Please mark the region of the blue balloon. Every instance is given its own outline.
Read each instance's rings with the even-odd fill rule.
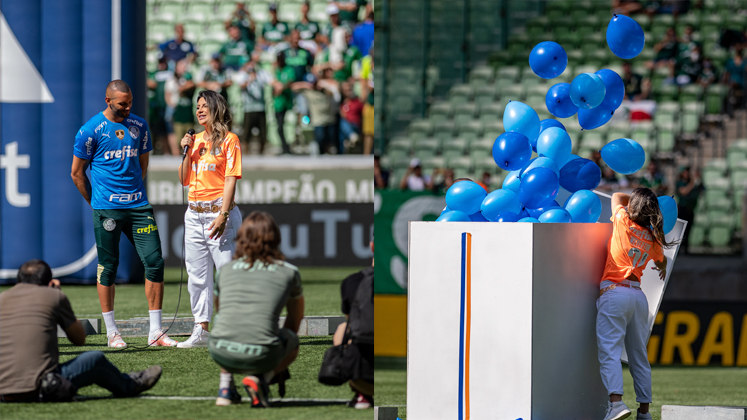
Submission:
[[[678,210],[677,205],[674,199],[670,196],[658,196],[659,207],[663,217],[663,230],[665,234],[669,233],[673,228],[675,226],[678,214]]]
[[[601,170],[595,162],[585,158],[578,158],[570,161],[561,168],[559,182],[562,187],[572,193],[581,190],[592,190],[597,187],[601,179]]]
[[[518,194],[520,186],[521,181],[520,176],[521,170],[515,170],[508,173],[504,179],[502,183],[502,189],[509,189],[513,191]]]
[[[557,127],[567,131],[564,125],[560,122],[554,119],[548,119],[540,120],[540,137],[543,131],[551,127]],[[533,142],[529,141],[533,151],[537,153],[537,139]]]
[[[530,141],[534,140],[539,134],[540,121],[537,112],[529,106],[521,102],[515,101],[510,101],[505,108],[503,117],[504,129],[508,132],[517,132],[522,134]]]
[[[551,169],[557,175],[559,175],[559,170],[557,165],[553,159],[546,157],[540,156],[542,157],[537,157],[530,160],[529,164],[520,170],[520,176],[529,171],[537,167],[545,167]]]
[[[565,126],[559,121],[551,118],[547,118],[540,121],[540,132],[541,132],[546,129],[552,127],[558,127],[562,129],[567,131]]]
[[[607,43],[612,53],[621,58],[626,59],[630,59],[636,57],[643,49],[645,42],[645,38],[643,30],[636,21],[629,17],[615,14],[608,24],[606,35]]]
[[[537,44],[532,50],[529,57],[529,63],[532,70],[540,77],[546,79],[552,79],[562,74],[566,67],[568,59],[565,50],[558,43],[551,41],[545,41]]]
[[[534,209],[526,209],[530,217],[538,218],[542,214],[546,211],[553,208],[563,208],[554,200],[550,200],[546,202],[539,205],[541,206]]]
[[[578,112],[578,108],[573,102],[570,97],[570,83],[558,83],[550,88],[546,94],[545,103],[549,112],[556,117],[563,118],[571,117],[573,115]]]
[[[601,213],[601,202],[598,196],[590,190],[580,190],[573,193],[567,200],[564,205],[564,207],[570,215],[573,223],[593,223],[597,222]]]
[[[606,94],[600,106],[604,106],[615,111],[621,104],[625,95],[625,86],[623,80],[615,71],[608,69],[601,69],[595,73],[600,76],[606,88]]]
[[[561,208],[554,208],[548,210],[540,215],[537,219],[542,223],[572,223],[571,215],[565,209]]]
[[[495,220],[504,215],[510,213],[517,215],[521,212],[522,208],[517,195],[515,192],[509,189],[499,189],[493,191],[486,196],[481,205],[480,209],[483,216],[489,220]]]
[[[597,128],[607,123],[614,114],[615,110],[602,105],[600,105],[592,109],[579,109],[578,116],[579,124],[584,130],[589,130]]]
[[[531,170],[522,175],[519,197],[520,202],[527,208],[535,208],[544,202],[554,199],[558,192],[559,185],[557,175],[550,169],[543,167],[539,167]]]
[[[518,132],[505,132],[500,135],[493,144],[492,155],[494,160],[498,166],[505,170],[514,170],[522,168],[528,162],[531,157],[532,151],[526,136]]]
[[[645,152],[641,145],[631,139],[625,138],[621,138],[612,141],[605,145],[601,150],[601,156],[604,162],[614,171],[623,174],[631,174],[640,170],[644,163],[645,159]]]
[[[570,137],[566,131],[557,127],[551,127],[541,132],[538,138],[537,145],[537,153],[542,157],[548,157],[555,162],[565,162],[571,153],[572,147],[572,143]]]
[[[438,222],[467,222],[471,221],[470,216],[466,213],[459,211],[453,210],[446,212],[442,213],[436,220]]]
[[[541,222],[537,219],[533,217],[525,217],[520,219],[516,222],[529,223],[539,223]]]
[[[604,99],[606,92],[606,88],[600,76],[594,73],[582,73],[575,77],[571,84],[570,91],[570,97],[573,104],[580,109],[591,109],[600,105]]]
[[[453,210],[462,212],[469,215],[479,212],[481,204],[487,194],[484,188],[478,184],[472,181],[463,180],[456,182],[447,190],[445,200],[448,207]]]
[[[481,212],[479,212],[469,215],[470,221],[477,222],[488,222],[488,220],[483,216]]]
[[[519,218],[519,214],[509,212],[499,216],[498,218],[493,221],[497,222],[516,222]]]

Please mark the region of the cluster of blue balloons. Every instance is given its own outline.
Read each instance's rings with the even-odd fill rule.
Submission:
[[[601,169],[592,161],[572,154],[572,141],[563,124],[555,119],[540,119],[536,111],[527,104],[517,101],[510,101],[504,110],[503,121],[505,131],[495,141],[492,151],[493,159],[499,167],[510,172],[504,179],[502,188],[489,193],[477,183],[465,180],[453,184],[446,193],[446,206],[437,221],[474,221],[568,223],[592,223],[597,221],[601,213],[601,200],[592,191],[601,181]],[[624,98],[624,84],[620,76],[612,70],[603,69],[593,73],[581,73],[570,83],[558,83],[550,88],[546,96],[546,106],[554,117],[566,118],[578,113],[579,124],[585,129],[594,129],[608,122]],[[613,53],[623,58],[633,58],[643,49],[643,32],[638,24],[627,16],[615,15],[608,25],[607,38],[608,44]],[[604,146],[601,152],[605,162],[616,172],[628,174],[638,171],[644,163],[645,153],[640,145],[631,139],[617,139]],[[567,54],[559,44],[545,40],[534,47],[529,57],[529,64],[535,74],[546,79],[556,78],[567,68]],[[572,193],[562,206],[555,200],[561,187]],[[531,158],[535,151],[538,157]]]

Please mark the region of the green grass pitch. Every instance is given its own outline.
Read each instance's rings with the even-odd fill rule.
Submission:
[[[277,387],[271,386],[271,399],[276,405],[269,409],[251,408],[249,403],[226,407],[215,407],[215,398],[217,394],[219,369],[209,356],[205,348],[187,349],[161,348],[116,350],[107,348],[104,334],[88,336],[86,345],[81,347],[72,346],[67,339],[60,339],[60,357],[63,362],[87,350],[102,350],[121,371],[141,370],[152,364],[162,364],[164,372],[158,384],[141,398],[113,399],[104,388],[92,386],[81,389],[79,394],[84,400],[68,403],[0,404],[0,416],[3,420],[18,419],[238,419],[341,419],[370,419],[373,415],[372,410],[357,410],[346,407],[345,403],[354,395],[348,386],[331,387],[320,384],[316,378],[324,351],[331,345],[332,336],[302,337],[299,357],[290,368],[292,378],[286,383],[287,392],[284,400],[278,400]],[[308,315],[340,315],[340,285],[343,278],[363,267],[311,268],[300,267]],[[115,303],[116,318],[123,319],[148,316],[143,284],[117,285]],[[63,285],[62,289],[69,297],[78,318],[96,318],[101,316],[95,285]],[[163,309],[163,323],[167,326],[175,312],[179,287],[180,269],[168,269],[166,275],[166,288]],[[191,316],[185,273],[178,316]],[[146,337],[126,338],[131,347],[145,346]],[[246,393],[239,389],[246,400]],[[180,341],[187,337],[177,337]]]

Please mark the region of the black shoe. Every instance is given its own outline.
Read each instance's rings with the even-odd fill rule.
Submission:
[[[162,367],[158,365],[154,365],[144,370],[136,372],[129,373],[130,378],[135,382],[135,389],[134,396],[152,388],[157,383],[161,376],[162,372]]]

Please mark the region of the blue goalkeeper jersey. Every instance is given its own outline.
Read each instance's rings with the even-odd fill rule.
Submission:
[[[90,161],[91,184],[92,190],[91,204],[94,209],[122,209],[139,207],[148,204],[139,158],[141,154],[150,152],[152,148],[151,139],[146,120],[131,113],[122,123],[111,122],[100,112],[83,125],[75,137],[74,156]]]

